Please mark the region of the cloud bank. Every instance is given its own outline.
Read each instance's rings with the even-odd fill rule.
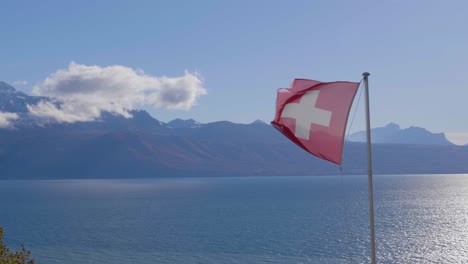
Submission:
[[[35,105],[27,105],[29,112],[33,116],[61,122],[71,123],[79,121],[90,121],[98,119],[103,111],[109,112],[131,118],[129,111],[137,106],[142,107],[146,106],[167,109],[178,109],[187,110],[196,104],[198,97],[207,93],[202,80],[197,74],[186,72],[182,77],[158,77],[147,75],[141,70],[135,70],[128,67],[117,65],[105,67],[84,65],[71,62],[67,69],[61,69],[52,74],[41,83],[33,88],[33,95],[53,97],[57,101],[51,102],[43,101]]]
[[[13,126],[12,121],[13,121],[19,118],[19,117],[16,113],[4,112],[0,112],[0,128],[9,128]]]

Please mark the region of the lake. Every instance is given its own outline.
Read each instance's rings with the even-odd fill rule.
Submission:
[[[65,264],[90,263],[328,263],[369,263],[369,240],[367,176],[315,176],[303,177],[174,178],[117,180],[56,180],[0,181],[0,226],[5,227],[5,244],[16,249],[22,242],[30,250],[37,263],[61,263]],[[468,263],[468,175],[376,175],[374,179],[374,198],[378,263]]]

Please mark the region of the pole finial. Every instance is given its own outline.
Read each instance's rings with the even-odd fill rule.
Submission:
[[[363,77],[367,77],[371,75],[370,74],[369,72],[365,72],[361,75],[363,75]]]

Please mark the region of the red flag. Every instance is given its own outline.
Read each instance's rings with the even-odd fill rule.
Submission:
[[[350,109],[359,85],[357,82],[331,82],[327,83],[312,80],[300,79],[295,79],[292,84],[292,87],[287,89],[279,89],[277,94],[276,111],[275,119],[271,122],[274,127],[299,146],[315,156],[332,162],[337,164],[341,164],[344,135]]]

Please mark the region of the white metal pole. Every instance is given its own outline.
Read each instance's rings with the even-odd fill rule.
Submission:
[[[365,72],[363,74],[365,87],[366,101],[366,121],[367,143],[367,147],[368,169],[368,180],[369,202],[370,228],[371,244],[371,263],[374,264],[376,263],[375,244],[375,238],[374,219],[373,196],[373,187],[372,166],[371,143],[371,136],[370,119],[369,94],[368,81],[368,77],[371,73]]]

